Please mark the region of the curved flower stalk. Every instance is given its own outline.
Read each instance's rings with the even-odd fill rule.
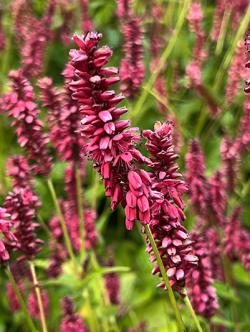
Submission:
[[[26,258],[32,260],[40,250],[41,245],[44,242],[37,238],[35,231],[39,226],[36,222],[36,211],[40,204],[38,198],[28,187],[24,188],[20,188],[16,187],[13,192],[9,193],[5,200],[4,205],[7,211],[11,216],[14,228],[15,229],[14,234],[17,239],[18,243],[18,247],[17,248],[22,254],[21,258]]]
[[[11,219],[11,216],[6,208],[0,208],[0,232],[1,236],[0,241],[0,261],[4,263],[9,261],[10,256],[8,251],[13,247],[16,247],[18,240],[12,231],[13,225],[13,223]]]
[[[198,140],[191,140],[189,143],[189,149],[185,159],[186,163],[186,171],[185,178],[189,188],[190,202],[191,205],[196,214],[202,219],[208,216],[209,212],[209,184],[205,176],[205,166],[204,155],[201,149],[200,144]]]
[[[39,110],[35,102],[35,98],[32,86],[24,76],[22,70],[15,71],[11,71],[9,75],[11,81],[11,92],[4,97],[3,105],[3,109],[7,111],[9,115],[13,120],[12,125],[16,128],[16,132],[20,146],[24,148],[27,152],[29,161],[32,163],[32,171],[36,174],[48,175],[52,166],[52,162],[47,148],[48,138],[42,131],[43,129],[43,123],[38,118]]]
[[[213,274],[212,269],[211,258],[207,243],[207,239],[201,234],[196,231],[194,231],[189,235],[193,242],[194,253],[199,259],[198,265],[194,265],[190,271],[187,276],[187,287],[191,302],[194,309],[196,313],[205,317],[209,318],[213,316],[218,308],[218,301],[215,288],[212,286],[213,280],[212,276]]]
[[[143,60],[143,31],[141,25],[141,19],[133,14],[131,7],[133,1],[127,0],[118,0],[118,15],[121,21],[121,27],[123,35],[124,40],[123,47],[123,51],[124,57],[121,62],[120,67],[121,89],[125,96],[132,99],[138,92],[143,82],[144,78],[144,74],[145,70]]]
[[[61,304],[63,311],[64,315],[60,325],[60,332],[89,332],[83,321],[79,315],[74,312],[73,303],[71,298],[69,297],[64,297],[61,302]]]

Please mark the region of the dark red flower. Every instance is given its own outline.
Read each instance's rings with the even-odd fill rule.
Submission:
[[[207,180],[205,176],[205,166],[204,155],[201,149],[200,144],[198,140],[191,140],[189,144],[189,149],[185,159],[186,163],[186,171],[185,178],[189,188],[189,192],[190,202],[192,208],[198,216],[205,217],[208,215],[209,211],[208,212],[209,200],[209,185]]]
[[[61,302],[62,307],[64,314],[63,318],[60,324],[60,332],[87,332],[89,331],[86,327],[83,321],[79,315],[74,312],[73,303],[70,297],[64,297]]]
[[[120,67],[121,89],[125,96],[129,98],[134,98],[138,92],[142,85],[144,79],[144,75],[145,71],[143,60],[143,31],[141,25],[141,19],[138,17],[132,14],[126,16],[121,25],[122,30],[124,39],[123,46],[123,52],[124,56],[121,62]]]
[[[154,171],[151,176],[152,188],[150,195],[150,210],[151,214],[150,227],[172,287],[176,291],[181,292],[185,284],[185,277],[192,266],[197,263],[197,257],[193,254],[192,243],[185,228],[181,225],[185,217],[183,210],[184,206],[181,197],[183,193],[187,191],[186,183],[181,178],[176,161],[178,157],[175,153],[173,146],[172,133],[172,127],[170,123],[156,123],[153,131],[144,131],[143,134],[147,139],[146,147],[150,154],[150,162],[148,166]],[[147,240],[147,250],[151,256],[151,261],[156,261],[150,242]],[[159,265],[156,265],[152,273],[160,273]],[[165,287],[164,281],[158,286]]]
[[[109,273],[105,274],[105,284],[109,298],[109,299],[111,303],[116,305],[120,303],[119,293],[120,289],[120,282],[118,274],[114,272]],[[109,267],[112,267],[114,264],[113,260],[114,259],[110,258],[107,263],[108,268]]]
[[[18,240],[12,231],[13,224],[11,220],[11,216],[6,208],[0,208],[0,234],[4,236],[2,237],[1,235],[0,242],[0,261],[2,262],[6,262],[8,261],[10,257],[9,256],[8,247],[14,247],[18,244]]]
[[[90,18],[89,13],[89,1],[87,0],[80,0],[81,15],[82,25],[82,29],[83,33],[87,33],[89,31],[93,30],[93,24]]]
[[[4,206],[9,214],[10,214],[14,229],[15,229],[14,234],[18,242],[18,250],[28,259],[33,259],[40,250],[41,245],[44,241],[39,240],[35,232],[39,226],[36,222],[36,211],[40,204],[38,198],[28,187],[22,188],[15,187],[13,192],[9,193],[5,200]]]
[[[7,174],[12,178],[13,182],[13,187],[24,187],[28,186],[31,187],[32,185],[31,171],[27,160],[24,156],[20,155],[19,155],[14,156],[9,158],[6,166],[7,170]]]
[[[137,128],[129,128],[129,121],[119,120],[120,116],[128,111],[125,107],[118,108],[114,107],[125,98],[121,95],[116,95],[113,90],[108,90],[109,86],[119,81],[118,70],[113,67],[109,67],[101,68],[109,62],[112,52],[108,46],[97,48],[102,35],[91,32],[81,38],[75,35],[74,39],[81,50],[71,50],[72,64],[75,69],[75,74],[74,79],[71,84],[72,94],[72,98],[78,101],[83,119],[81,131],[83,136],[86,140],[84,147],[84,153],[93,160],[96,167],[103,177],[106,191],[106,195],[112,197],[112,208],[115,208],[121,202],[125,205],[126,186],[128,186],[127,178],[129,170],[131,169],[134,161],[142,162],[144,157],[135,149],[134,144],[139,141],[140,137],[136,134]]]
[[[9,75],[12,82],[11,85],[11,92],[4,97],[3,105],[3,109],[7,111],[9,115],[13,120],[12,125],[16,127],[16,132],[20,146],[27,150],[29,162],[33,163],[32,170],[35,174],[42,174],[47,175],[50,171],[52,164],[48,149],[47,150],[48,137],[42,132],[43,128],[43,123],[38,118],[39,110],[35,102],[35,97],[32,86],[24,76],[22,70],[15,71],[11,71]]]
[[[40,312],[39,308],[36,294],[34,290],[32,290],[29,295],[27,301],[28,310],[31,317],[35,318],[38,320],[40,320]],[[43,289],[42,288],[41,293],[42,303],[44,310],[45,315],[47,316],[49,311],[49,300],[48,293]]]
[[[188,274],[186,283],[187,283],[188,294],[190,298],[193,307],[196,313],[205,317],[209,318],[213,316],[218,308],[218,301],[215,288],[213,287],[212,268],[211,259],[214,259],[210,256],[207,242],[207,238],[202,235],[196,231],[192,231],[190,235],[193,242],[193,248],[195,255],[199,258],[198,265],[193,265]]]

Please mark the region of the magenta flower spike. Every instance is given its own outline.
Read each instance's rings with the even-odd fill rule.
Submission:
[[[63,318],[60,325],[60,332],[89,332],[80,316],[74,312],[73,303],[70,297],[64,297],[61,302],[61,304],[64,314]]]
[[[209,212],[208,210],[209,202],[209,185],[205,175],[205,166],[204,155],[201,149],[200,144],[198,140],[191,140],[189,144],[189,149],[185,159],[186,163],[186,171],[185,178],[189,189],[189,193],[190,201],[191,206],[198,216],[202,217],[202,218],[207,216]]]
[[[0,261],[4,263],[4,262],[8,262],[10,257],[8,252],[12,247],[16,247],[17,243],[18,245],[18,240],[12,231],[13,224],[11,218],[11,216],[6,208],[0,208],[0,232],[1,236],[0,241]]]
[[[190,236],[193,242],[194,253],[199,259],[198,265],[193,265],[189,272],[187,276],[187,283],[188,293],[193,307],[196,313],[205,317],[208,318],[212,317],[216,312],[218,308],[218,301],[215,288],[212,286],[213,281],[212,274],[213,276],[211,261],[212,257],[210,257],[206,238],[197,232],[193,231]]]
[[[40,320],[40,313],[37,298],[36,294],[34,290],[32,290],[28,296],[27,302],[28,306],[28,310],[31,317],[35,318],[38,320]],[[48,294],[43,288],[41,291],[41,297],[44,310],[46,316],[48,316],[49,310],[49,299]]]
[[[48,175],[52,166],[52,161],[47,147],[48,137],[43,132],[43,123],[38,119],[39,110],[35,101],[35,97],[32,86],[24,76],[22,70],[18,70],[16,71],[11,71],[9,75],[11,82],[11,92],[4,96],[3,105],[3,109],[7,111],[9,116],[13,119],[12,125],[16,128],[16,133],[18,138],[18,142],[21,147],[25,149],[28,155],[28,159],[32,164],[31,170],[36,174]]]
[[[162,123],[156,123],[153,131],[147,130],[142,133],[147,138],[146,147],[150,154],[150,159],[149,166],[153,172],[151,176],[152,188],[150,200],[150,208],[151,216],[150,227],[168,276],[172,288],[176,291],[181,293],[185,283],[185,278],[188,272],[197,262],[197,257],[193,254],[192,243],[186,230],[182,225],[185,216],[183,211],[184,205],[181,196],[187,191],[187,187],[185,183],[181,178],[176,161],[178,157],[173,149],[172,132],[172,127],[170,123],[160,124]],[[156,260],[150,243],[147,240],[147,250],[151,256],[151,262]],[[157,264],[153,270],[153,274],[161,272]],[[163,281],[158,287],[166,287]]]
[[[137,133],[137,128],[132,128],[128,129],[130,121],[120,120],[120,116],[128,111],[125,107],[116,108],[116,105],[125,98],[121,95],[117,95],[113,90],[109,90],[110,86],[119,81],[118,70],[113,67],[102,67],[107,64],[112,54],[111,49],[107,46],[97,48],[102,35],[91,31],[81,38],[74,34],[74,39],[81,50],[71,50],[72,65],[75,69],[75,75],[73,80],[70,85],[72,92],[72,98],[78,102],[82,116],[82,124],[81,131],[82,135],[85,140],[84,149],[85,154],[93,160],[96,169],[99,171],[103,178],[106,191],[106,195],[112,197],[112,208],[116,208],[119,203],[126,204],[126,196],[128,185],[135,191],[139,190],[140,185],[135,184],[137,178],[141,177],[141,171],[134,168],[133,161],[143,162],[145,159],[141,154],[134,146],[140,139]],[[145,222],[144,215],[144,211],[142,221]],[[132,221],[133,215],[128,219]],[[129,173],[130,169],[133,173]]]
[[[17,156],[10,157],[7,162],[6,169],[7,167],[7,174],[12,178],[13,182],[13,187],[32,187],[33,183],[31,175],[31,171],[27,160],[24,156],[20,155],[15,155]]]
[[[10,214],[14,229],[14,235],[17,240],[18,244],[17,248],[23,256],[21,256],[22,258],[33,259],[40,250],[41,245],[44,241],[39,240],[35,232],[39,226],[36,222],[36,211],[40,204],[37,196],[27,187],[23,188],[19,187],[15,187],[13,192],[9,193],[5,200],[4,206],[9,214]]]

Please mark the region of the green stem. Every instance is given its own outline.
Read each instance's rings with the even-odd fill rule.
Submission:
[[[232,43],[231,46],[226,54],[217,74],[215,78],[214,90],[216,91],[220,88],[222,80],[224,79],[226,70],[230,64],[235,51],[236,46],[237,48],[237,43],[241,40],[248,27],[250,20],[250,5],[249,5],[245,14],[242,20],[238,30]]]
[[[8,276],[15,293],[15,295],[16,295],[24,314],[27,321],[27,323],[29,327],[32,332],[37,332],[37,330],[30,316],[28,311],[21,293],[17,285],[14,277],[12,274],[10,267],[8,267],[7,270],[7,274]]]
[[[54,203],[56,210],[57,215],[61,225],[63,233],[65,243],[69,256],[73,263],[77,272],[78,268],[77,267],[77,262],[74,254],[70,238],[68,232],[64,217],[58,200],[54,186],[52,180],[49,178],[47,181],[48,187],[50,191],[52,199]]]
[[[84,215],[83,196],[82,189],[81,176],[80,172],[79,165],[76,165],[75,174],[76,181],[77,201],[77,207],[78,213],[79,225],[81,241],[81,258],[84,259],[85,255],[85,232]]]
[[[219,34],[218,40],[216,45],[215,54],[218,55],[220,54],[223,48],[224,43],[226,34],[227,28],[229,21],[229,19],[231,15],[231,9],[229,10],[225,10],[223,17]]]
[[[165,65],[167,60],[171,54],[173,50],[177,40],[180,32],[185,21],[186,16],[188,8],[189,8],[190,0],[185,0],[175,28],[173,34],[173,35],[169,41],[159,60],[159,62],[156,70],[153,72],[145,86],[145,88],[143,92],[135,105],[135,107],[131,115],[131,119],[134,119],[140,113],[141,116],[141,109],[146,100],[148,95],[148,91],[152,90],[153,85],[159,74]]]
[[[43,305],[41,293],[37,278],[35,268],[33,262],[29,261],[30,268],[33,281],[33,286],[34,284],[37,300],[40,314],[40,318],[43,332],[48,332],[46,321],[46,319]]]
[[[199,332],[203,332],[203,330],[201,326],[198,318],[194,310],[187,294],[185,293],[186,297],[185,295],[185,302],[188,309],[192,317],[196,327]]]
[[[162,260],[157,247],[154,239],[149,226],[145,224],[145,230],[148,238],[152,247],[158,265],[160,269],[161,274],[167,288],[169,299],[176,318],[178,329],[178,331],[182,332],[186,330],[185,329],[180,312],[178,308],[174,293],[169,282]]]

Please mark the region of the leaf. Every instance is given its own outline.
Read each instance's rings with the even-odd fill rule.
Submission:
[[[217,282],[213,284],[216,289],[218,296],[224,299],[234,302],[239,303],[240,301],[238,297],[236,296],[235,291],[235,290],[231,288],[228,284],[220,283],[221,282]]]

